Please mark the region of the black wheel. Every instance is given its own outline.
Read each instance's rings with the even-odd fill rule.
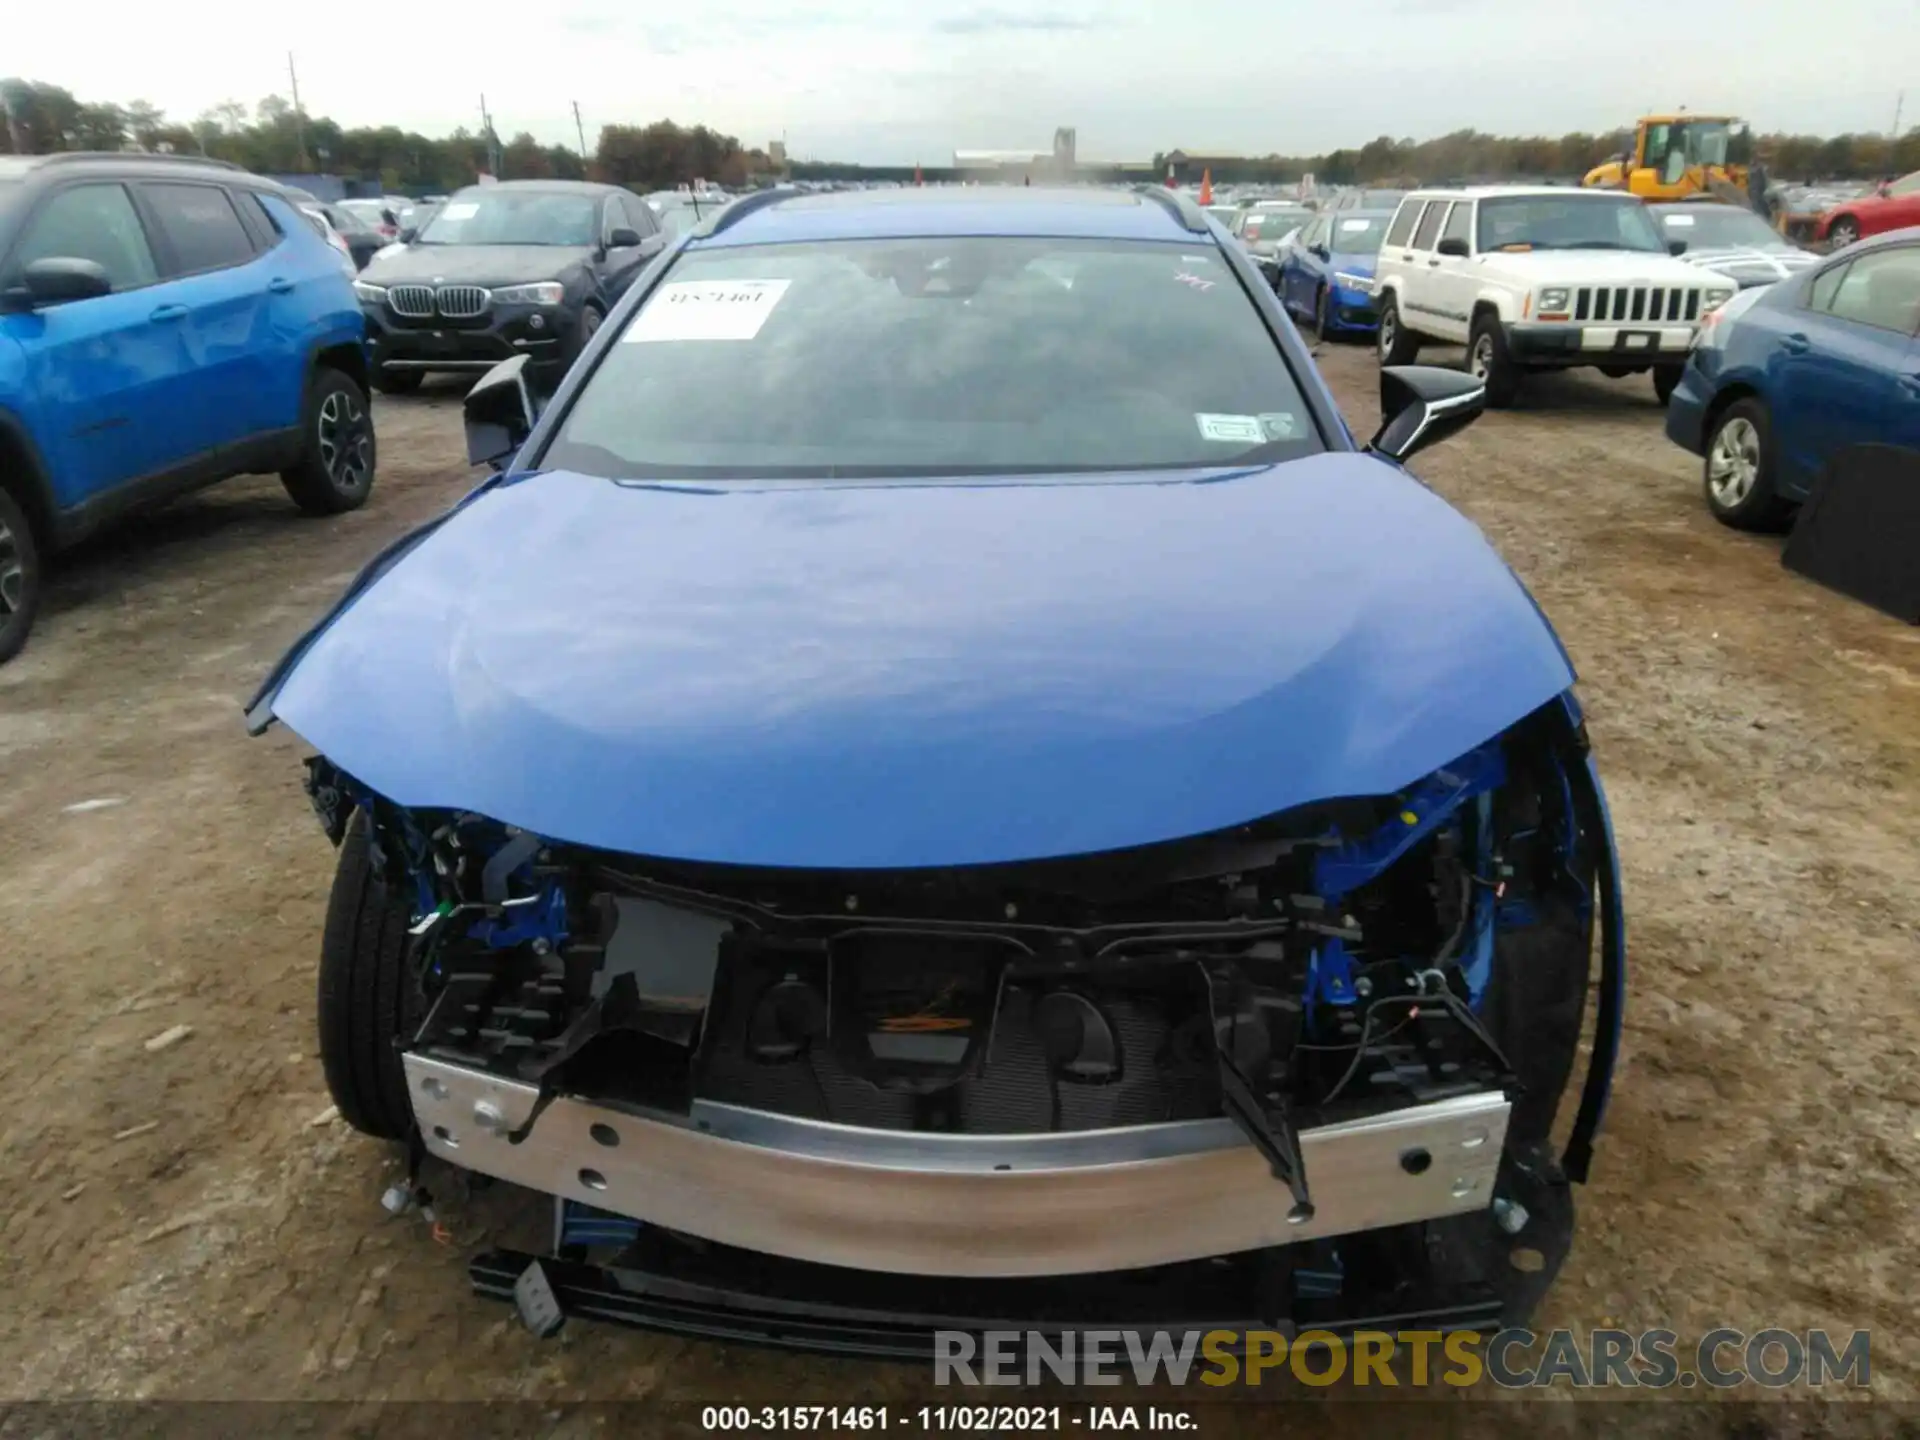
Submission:
[[[604,319],[604,315],[596,306],[589,304],[583,309],[578,328],[576,340],[569,357],[568,368],[575,362],[588,346]]]
[[[413,1122],[398,1045],[409,1038],[425,1011],[416,980],[406,970],[410,908],[371,870],[366,816],[355,813],[343,837],[323,932],[318,981],[318,1027],[322,1063],[329,1092],[342,1117],[358,1131],[384,1139],[403,1139]]]
[[[1663,406],[1667,405],[1682,376],[1684,366],[1657,366],[1652,369],[1653,386],[1657,400]]]
[[[332,515],[357,508],[367,500],[374,482],[376,455],[374,428],[367,398],[352,378],[337,370],[324,367],[316,372],[309,387],[301,456],[295,466],[280,473],[285,489],[298,507],[310,515]]]
[[[1329,321],[1329,306],[1327,289],[1323,286],[1316,293],[1314,317],[1314,333],[1317,340],[1328,343],[1333,337]]]
[[[1851,215],[1838,217],[1829,228],[1828,237],[1831,249],[1838,250],[1854,244],[1859,240],[1861,232],[1858,220]]]
[[[1380,363],[1384,365],[1403,365],[1411,363],[1417,358],[1420,346],[1420,337],[1414,332],[1404,329],[1399,318],[1396,298],[1391,292],[1382,297],[1377,332],[1377,345]]]
[[[1468,342],[1468,371],[1485,385],[1488,407],[1503,408],[1512,404],[1519,390],[1519,371],[1509,355],[1502,325],[1494,314],[1484,311],[1473,320]]]
[[[43,570],[36,540],[23,509],[5,489],[0,489],[0,664],[11,658],[22,648],[33,625],[43,589]]]
[[[1779,527],[1791,508],[1774,488],[1770,425],[1766,409],[1759,400],[1749,397],[1737,401],[1718,416],[1709,435],[1703,466],[1703,483],[1706,500],[1712,514],[1723,523],[1742,530],[1767,530]]]
[[[396,395],[411,394],[418,390],[424,377],[423,372],[416,370],[393,370],[378,367],[373,378],[374,388],[383,394]]]

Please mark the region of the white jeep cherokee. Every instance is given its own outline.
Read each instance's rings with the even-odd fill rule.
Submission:
[[[1380,358],[1386,366],[1410,363],[1424,339],[1465,344],[1470,371],[1485,382],[1489,405],[1511,403],[1523,370],[1595,366],[1614,378],[1651,369],[1657,395],[1664,404],[1679,376],[1701,319],[1736,292],[1734,281],[1679,261],[1643,201],[1624,194],[1566,188],[1517,186],[1415,191],[1400,203],[1381,248],[1375,274]]]

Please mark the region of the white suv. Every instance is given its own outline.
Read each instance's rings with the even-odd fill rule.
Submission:
[[[1484,381],[1490,406],[1512,402],[1523,370],[1595,366],[1614,377],[1651,370],[1657,395],[1664,404],[1677,381],[1702,317],[1736,293],[1734,281],[1679,261],[1649,210],[1639,199],[1624,194],[1556,187],[1480,187],[1415,191],[1401,202],[1378,254],[1374,290],[1379,309],[1378,348],[1383,365],[1409,364],[1424,339],[1465,344],[1470,372]]]

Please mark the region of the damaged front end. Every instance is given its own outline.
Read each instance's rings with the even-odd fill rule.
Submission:
[[[872,1354],[925,1355],[932,1330],[1010,1321],[1050,1326],[1240,1321],[1337,1329],[1486,1327],[1523,1320],[1557,1271],[1572,1235],[1568,1181],[1584,1179],[1619,1032],[1624,956],[1611,832],[1572,698],[1563,696],[1400,793],[1311,804],[1211,835],[1073,858],[941,869],[802,870],[649,859],[570,845],[468,813],[401,808],[316,757],[308,786],[328,832],[370,871],[396,936],[395,1045],[417,1146],[443,1161],[557,1197],[555,1255],[488,1254],[474,1263],[475,1285],[505,1299],[532,1273],[562,1310],[652,1326]],[[1563,1150],[1552,1136],[1580,1045],[1598,931],[1599,1000],[1588,1072]],[[941,1276],[939,1305],[911,1277]]]

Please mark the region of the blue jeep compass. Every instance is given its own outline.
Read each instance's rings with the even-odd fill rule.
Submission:
[[[0,662],[18,652],[34,619],[48,555],[131,510],[237,474],[278,472],[295,504],[310,514],[332,514],[361,506],[374,483],[375,441],[367,394],[364,320],[341,262],[275,183],[218,162],[170,155],[65,154],[0,158]]]

